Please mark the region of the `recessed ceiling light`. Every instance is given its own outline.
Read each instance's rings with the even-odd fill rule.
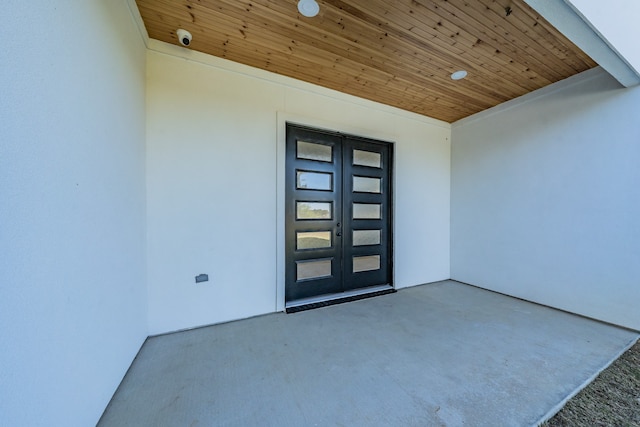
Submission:
[[[314,0],[299,0],[298,5],[298,9],[301,14],[306,17],[312,17],[316,16],[319,12],[319,7],[318,3]]]
[[[459,80],[464,79],[467,75],[468,74],[467,71],[463,70],[459,70],[451,74],[451,79],[455,80]]]

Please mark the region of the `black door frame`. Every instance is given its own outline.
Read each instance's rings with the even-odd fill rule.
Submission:
[[[340,157],[335,185],[339,187],[337,193],[340,200],[333,200],[337,212],[343,212],[340,218],[334,217],[324,223],[320,228],[332,230],[335,245],[340,246],[338,251],[317,252],[312,258],[330,257],[337,256],[347,261],[342,265],[335,266],[331,274],[344,285],[340,292],[327,292],[329,300],[347,291],[383,287],[394,288],[393,253],[393,216],[394,206],[393,189],[394,167],[394,144],[390,142],[298,124],[287,121],[284,124],[284,168],[285,178],[281,185],[286,186],[295,173],[289,162],[296,161],[298,167],[304,168],[288,147],[289,129],[302,135],[310,140],[314,140],[314,135],[320,134],[325,143],[336,147]],[[293,273],[293,263],[287,264],[291,252],[295,243],[287,218],[292,218],[295,189],[285,189],[284,201],[285,205],[285,230],[281,230],[285,235],[283,260],[285,265],[283,289],[285,306],[291,301],[287,296],[287,282]],[[379,176],[382,180],[382,194],[356,193],[352,191],[352,175]],[[383,217],[378,220],[363,220],[353,219],[351,208],[351,201],[358,203],[380,203],[387,209],[382,209]],[[352,161],[353,149],[367,149],[381,152],[383,162],[380,170],[354,165]],[[381,244],[373,248],[365,246],[353,247],[351,229],[382,229]],[[352,256],[363,256],[380,254],[382,263],[378,271],[352,273]],[[305,190],[304,194],[307,200],[328,200],[321,197],[320,192]],[[342,200],[351,200],[341,208]],[[340,226],[343,226],[344,233],[340,233]],[[344,156],[340,153],[345,146]],[[318,162],[312,168],[317,170]],[[322,289],[323,283],[322,279],[319,284]],[[339,273],[335,268],[340,268]]]

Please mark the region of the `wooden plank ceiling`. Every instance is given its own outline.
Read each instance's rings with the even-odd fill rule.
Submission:
[[[319,0],[320,12],[316,17],[306,18],[298,13],[296,0],[136,0],[150,38],[177,44],[176,29],[183,28],[193,33],[192,49],[431,117],[452,122],[594,67],[596,63],[521,0]],[[449,76],[456,70],[467,70],[467,79],[453,81]]]

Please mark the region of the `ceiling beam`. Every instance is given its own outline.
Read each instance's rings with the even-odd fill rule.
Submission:
[[[557,29],[587,54],[613,77],[626,87],[632,87],[640,84],[640,75],[606,40],[590,22],[572,5],[564,0],[523,0]]]

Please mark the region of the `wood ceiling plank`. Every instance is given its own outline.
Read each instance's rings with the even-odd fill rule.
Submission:
[[[587,67],[592,68],[597,65],[593,59],[586,54],[543,18],[533,9],[522,0],[512,5],[508,3],[512,0],[495,0],[503,7],[511,6],[516,11],[515,18],[521,23],[516,26],[522,31],[537,39],[543,39],[549,44],[553,45],[557,43],[559,48],[563,54],[569,57],[574,57],[579,60]]]
[[[419,77],[424,75],[428,72],[433,73],[427,77],[439,79],[448,83],[448,76],[451,72],[444,69],[447,65],[449,69],[451,64],[443,63],[436,68],[436,71],[442,71],[441,75],[437,76],[433,70],[425,70],[417,67],[416,64],[422,64],[422,61],[418,61],[409,54],[405,54],[397,50],[391,53],[385,46],[383,41],[374,48],[367,49],[363,54],[364,59],[352,58],[355,60],[364,64],[375,67],[383,67],[389,64],[393,65],[393,73],[397,75],[402,72],[409,70],[412,77]],[[341,45],[347,44],[351,44],[350,52],[353,49],[361,49],[365,42],[370,42],[372,45],[377,43],[381,40],[389,40],[386,35],[381,32],[373,37],[362,37],[355,42],[350,40],[338,40],[337,43]],[[375,56],[366,57],[369,55],[376,55],[384,59],[384,63],[375,63]],[[301,35],[295,35],[298,39],[309,42]],[[399,39],[394,45],[399,46],[405,42]],[[325,10],[324,19],[328,14]],[[395,57],[402,59],[399,62]],[[370,57],[374,62],[369,61]],[[410,51],[415,49],[409,48]]]
[[[461,57],[479,66],[478,68],[488,73],[491,73],[505,80],[511,80],[516,82],[528,91],[534,90],[551,82],[550,77],[550,73],[540,73],[538,70],[529,68],[527,61],[522,61],[510,52],[511,46],[505,47],[499,44],[483,42],[479,37],[470,35],[473,28],[469,29],[468,25],[462,20],[455,26],[448,21],[443,19],[436,24],[438,29],[453,26],[456,32],[456,37],[465,50],[461,55]]]
[[[195,37],[190,48],[227,59],[450,122],[498,104],[593,66],[593,61],[532,11],[522,0],[367,0],[320,0],[321,10],[316,18],[305,18],[298,14],[293,0],[136,0],[150,37],[176,44],[175,30],[181,27],[189,29]],[[449,77],[450,73],[461,68],[471,72],[467,79],[454,83]],[[502,15],[507,1],[513,2],[513,13],[508,17]]]
[[[447,60],[443,67],[447,80],[450,73],[462,68],[470,72],[483,87],[495,90],[500,87],[500,97],[512,98],[540,87],[540,84],[532,83],[528,80],[523,80],[520,74],[512,73],[508,68],[509,63],[503,62],[497,66],[493,65],[492,56],[485,57],[486,62],[481,63],[486,67],[481,68],[477,67],[479,56],[470,60],[463,55],[453,55],[447,51],[448,47],[434,48],[433,55]],[[376,0],[367,4],[367,15],[353,5],[357,1],[351,1],[349,5],[339,0],[327,0],[328,4],[338,5],[349,14],[357,16],[361,19],[371,21],[376,25],[384,28],[385,32],[390,33],[395,37],[409,40],[413,37],[406,35],[412,30],[404,28],[400,28],[392,23],[383,20],[383,16],[369,10],[375,10],[380,13],[380,7],[376,7]],[[433,36],[430,41],[422,40],[412,41],[412,48],[419,51],[424,50],[424,46],[436,47],[438,36]],[[520,85],[524,81],[526,85]]]
[[[439,14],[442,19],[451,21],[478,37],[473,47],[487,45],[496,51],[504,53],[515,63],[522,64],[528,69],[552,82],[558,80],[558,70],[564,70],[567,65],[549,56],[548,61],[538,58],[537,52],[531,48],[529,41],[525,38],[519,38],[505,39],[504,34],[496,30],[505,24],[504,20],[499,23],[490,19],[496,17],[492,14],[486,13],[486,9],[482,8],[478,0],[471,1],[457,0],[437,0],[427,3],[426,7],[433,12]]]
[[[491,85],[486,85],[478,92],[478,96],[489,95],[493,97],[493,100],[487,101],[491,103],[486,105],[494,105],[512,97],[526,92],[526,90],[519,88],[515,95],[513,94],[496,94],[490,89]],[[424,73],[424,70],[411,70],[417,74],[406,75],[406,70],[411,67],[407,65],[409,61],[405,61],[405,65],[399,64],[395,64],[395,68],[390,71],[395,75],[404,77],[405,79],[414,80]],[[375,64],[367,63],[370,61],[360,61],[364,64],[375,67],[384,69],[386,64]],[[451,72],[447,70],[445,76],[440,78],[441,83],[450,84],[448,75]],[[434,79],[433,75],[429,78]],[[462,92],[463,96],[466,93]],[[298,36],[292,36],[293,37],[300,37]],[[255,8],[255,3],[253,3],[253,4]],[[466,91],[468,91],[467,87]]]
[[[530,73],[530,77],[535,74],[522,65],[518,70],[518,65],[503,53],[495,50],[487,45],[474,46],[477,39],[465,30],[446,21],[431,18],[427,19],[418,19],[415,13],[406,13],[407,9],[395,2],[388,5],[375,1],[367,5],[367,9],[374,9],[384,14],[395,8],[400,19],[392,21],[386,25],[401,24],[401,31],[418,36],[425,41],[457,55],[461,68],[482,70],[486,68],[485,74],[493,74],[518,86],[527,91],[532,89],[530,82],[526,81],[522,84],[522,72]],[[479,63],[485,67],[477,68]]]
[[[467,81],[469,82],[464,88],[460,85],[451,85],[450,73],[458,68],[451,64],[456,59],[454,58],[450,61],[443,60],[439,57],[432,61],[436,66],[436,70],[421,68],[418,64],[421,62],[413,61],[411,55],[406,55],[406,59],[400,64],[395,64],[394,73],[412,81],[421,82],[427,85],[431,85],[435,84],[442,85],[442,90],[447,90],[446,87],[451,86],[453,91],[458,93],[463,96],[467,95],[469,90],[475,90],[476,97],[486,98],[488,95],[487,102],[491,103],[502,102],[510,96],[494,91],[495,85],[486,82],[480,79]],[[390,44],[400,49],[406,44],[406,37],[389,29],[385,33],[385,41]],[[358,19],[348,17],[344,19],[347,25]],[[413,46],[405,47],[409,51],[421,51]],[[515,93],[522,93],[525,91],[521,88],[517,88]],[[384,45],[379,50],[384,51]],[[404,57],[400,53],[398,57]],[[423,80],[428,77],[428,81]],[[363,43],[367,43],[366,39]]]
[[[522,8],[529,5],[523,5],[522,2],[511,0],[512,12],[507,16],[506,11],[504,6],[496,0],[478,0],[476,4],[476,10],[480,4],[485,5],[485,11],[489,14],[493,13],[497,20],[503,20],[502,25],[499,26],[507,40],[526,40],[528,46],[537,52],[537,57],[555,58],[567,67],[569,67],[575,72],[580,72],[586,70],[586,65],[581,59],[576,56],[571,54],[569,49],[562,42],[563,36],[556,30],[553,34],[543,27],[520,20],[523,15],[525,15]]]
[[[314,43],[316,46],[305,46],[305,42],[313,43],[314,38],[291,33],[281,29],[278,24],[263,17],[255,20],[247,18],[243,22],[243,32],[245,36],[253,35],[252,39],[257,41],[268,40],[275,46],[282,45],[287,45],[293,56],[302,56],[311,55],[310,59],[314,58],[320,67],[334,67],[337,62],[344,62],[355,61],[350,65],[355,67],[363,65],[362,71],[374,74],[382,71],[388,74],[390,79],[395,79],[413,84],[436,86],[440,92],[444,92],[471,105],[487,108],[509,98],[501,94],[493,94],[489,88],[479,86],[471,81],[464,87],[460,86],[446,87],[449,82],[448,71],[445,77],[438,78],[432,76],[428,79],[418,73],[414,73],[391,60],[385,63],[381,63],[364,56],[359,57],[354,54],[350,55],[340,51],[334,52],[327,49],[323,43]],[[258,20],[269,26],[270,31],[265,34],[253,34],[252,25],[256,25]],[[197,16],[204,15],[205,21],[217,19],[210,13],[216,13],[211,10],[205,11],[194,7],[192,11]],[[234,12],[238,18],[238,11],[233,12],[227,8],[224,16],[231,16]],[[472,97],[468,95],[469,90],[475,87],[476,91]],[[264,12],[254,5],[260,15],[264,17]],[[228,2],[222,1],[217,1],[217,7]],[[234,4],[227,4],[226,7],[234,7]],[[234,0],[229,3],[241,3]]]

